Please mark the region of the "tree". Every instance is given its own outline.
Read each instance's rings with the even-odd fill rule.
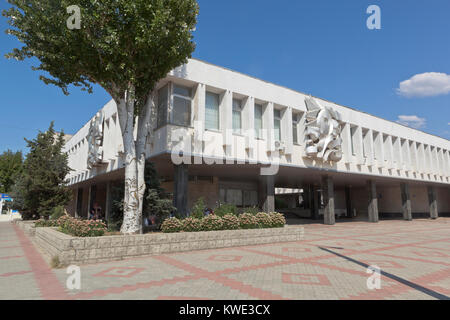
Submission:
[[[65,178],[70,171],[67,154],[62,152],[63,147],[65,142],[63,133],[58,134],[53,130],[53,121],[46,132],[39,132],[36,138],[32,140],[25,139],[30,150],[23,164],[23,170],[12,190],[13,207],[21,212],[24,219],[29,219],[35,216],[47,218],[54,213],[55,208],[66,205],[71,200],[71,193],[65,184]]]
[[[26,0],[7,0],[13,7],[3,12],[12,28],[6,31],[25,44],[22,48],[13,50],[7,57],[22,60],[33,57],[40,59],[40,65],[33,68],[48,73],[39,77],[47,84],[53,84],[60,87],[66,95],[70,84],[92,92],[92,84],[98,84],[109,93],[117,105],[119,121],[124,145],[125,165],[124,217],[121,232],[130,234],[142,231],[142,211],[145,188],[144,173],[146,154],[146,144],[151,135],[150,120],[155,111],[154,95],[157,82],[164,77],[173,69],[187,62],[195,48],[192,34],[197,21],[198,5],[195,0]],[[79,8],[81,15],[80,29],[68,29],[68,20],[74,19],[80,21],[75,13],[69,17],[68,8]],[[137,139],[132,136],[137,125]]]
[[[0,193],[9,193],[15,181],[21,173],[22,169],[22,163],[23,161],[22,152],[18,151],[13,153],[11,150],[7,150],[0,155]]]

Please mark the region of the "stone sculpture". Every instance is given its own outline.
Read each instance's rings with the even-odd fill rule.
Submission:
[[[342,141],[341,136],[342,126],[342,122],[340,114],[331,108],[322,106],[318,101],[312,97],[307,97],[305,101],[307,107],[305,136],[306,142],[306,153],[307,157],[319,160],[337,162],[341,160],[343,155],[342,150]]]
[[[98,112],[95,117],[91,120],[89,130],[87,137],[88,145],[88,152],[87,165],[89,169],[97,165],[102,162],[103,158],[103,130],[104,116],[102,112]]]

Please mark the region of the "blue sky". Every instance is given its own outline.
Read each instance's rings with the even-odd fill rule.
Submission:
[[[390,1],[336,0],[280,0],[276,1],[262,0],[200,0],[200,13],[195,38],[197,45],[194,57],[306,93],[310,94],[393,121],[403,121],[424,131],[450,139],[450,23],[448,16],[450,9],[450,0],[413,1],[403,0]],[[5,17],[0,17],[0,110],[0,152],[9,149],[26,151],[24,137],[33,138],[39,130],[45,130],[53,119],[57,130],[63,129],[67,133],[73,134],[93,116],[110,98],[101,88],[96,87],[92,95],[73,88],[69,96],[64,96],[59,88],[46,85],[39,80],[39,74],[30,69],[35,61],[18,62],[6,59],[2,56],[20,44],[12,37],[3,33],[7,26]],[[381,30],[370,30],[365,26],[368,15],[365,10],[374,3],[381,8]],[[0,9],[8,8],[8,4],[2,0]]]

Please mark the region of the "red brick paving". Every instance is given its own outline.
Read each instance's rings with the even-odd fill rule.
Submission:
[[[0,281],[12,281],[22,274],[32,274],[36,283],[23,283],[24,297],[28,285],[31,290],[34,284],[39,290],[39,299],[157,299],[165,300],[204,299],[374,299],[432,299],[448,296],[450,291],[450,217],[436,220],[423,219],[410,222],[398,220],[381,221],[377,224],[358,222],[343,223],[328,227],[320,224],[305,225],[305,239],[295,242],[189,252],[131,259],[123,261],[82,266],[82,287],[80,291],[65,290],[65,269],[51,270],[29,239],[20,229],[9,223],[0,223],[0,231],[9,235],[1,241],[12,245],[0,249]],[[351,260],[367,265],[376,264],[384,271],[415,285],[402,283],[383,275],[381,289],[371,291],[366,287],[367,274],[365,268]],[[0,292],[0,299],[7,297],[6,289],[2,286]],[[17,262],[18,271],[11,271],[12,264]],[[421,291],[418,286],[427,289]]]

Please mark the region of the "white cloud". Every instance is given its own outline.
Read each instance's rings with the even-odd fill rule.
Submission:
[[[398,94],[407,97],[429,97],[433,96],[444,95],[450,93],[450,75],[443,73],[429,72],[415,75],[409,79],[401,82],[397,91]]]
[[[426,125],[426,120],[425,118],[421,118],[415,115],[399,115],[398,118],[397,123],[408,126],[409,127],[417,129],[424,128]]]

